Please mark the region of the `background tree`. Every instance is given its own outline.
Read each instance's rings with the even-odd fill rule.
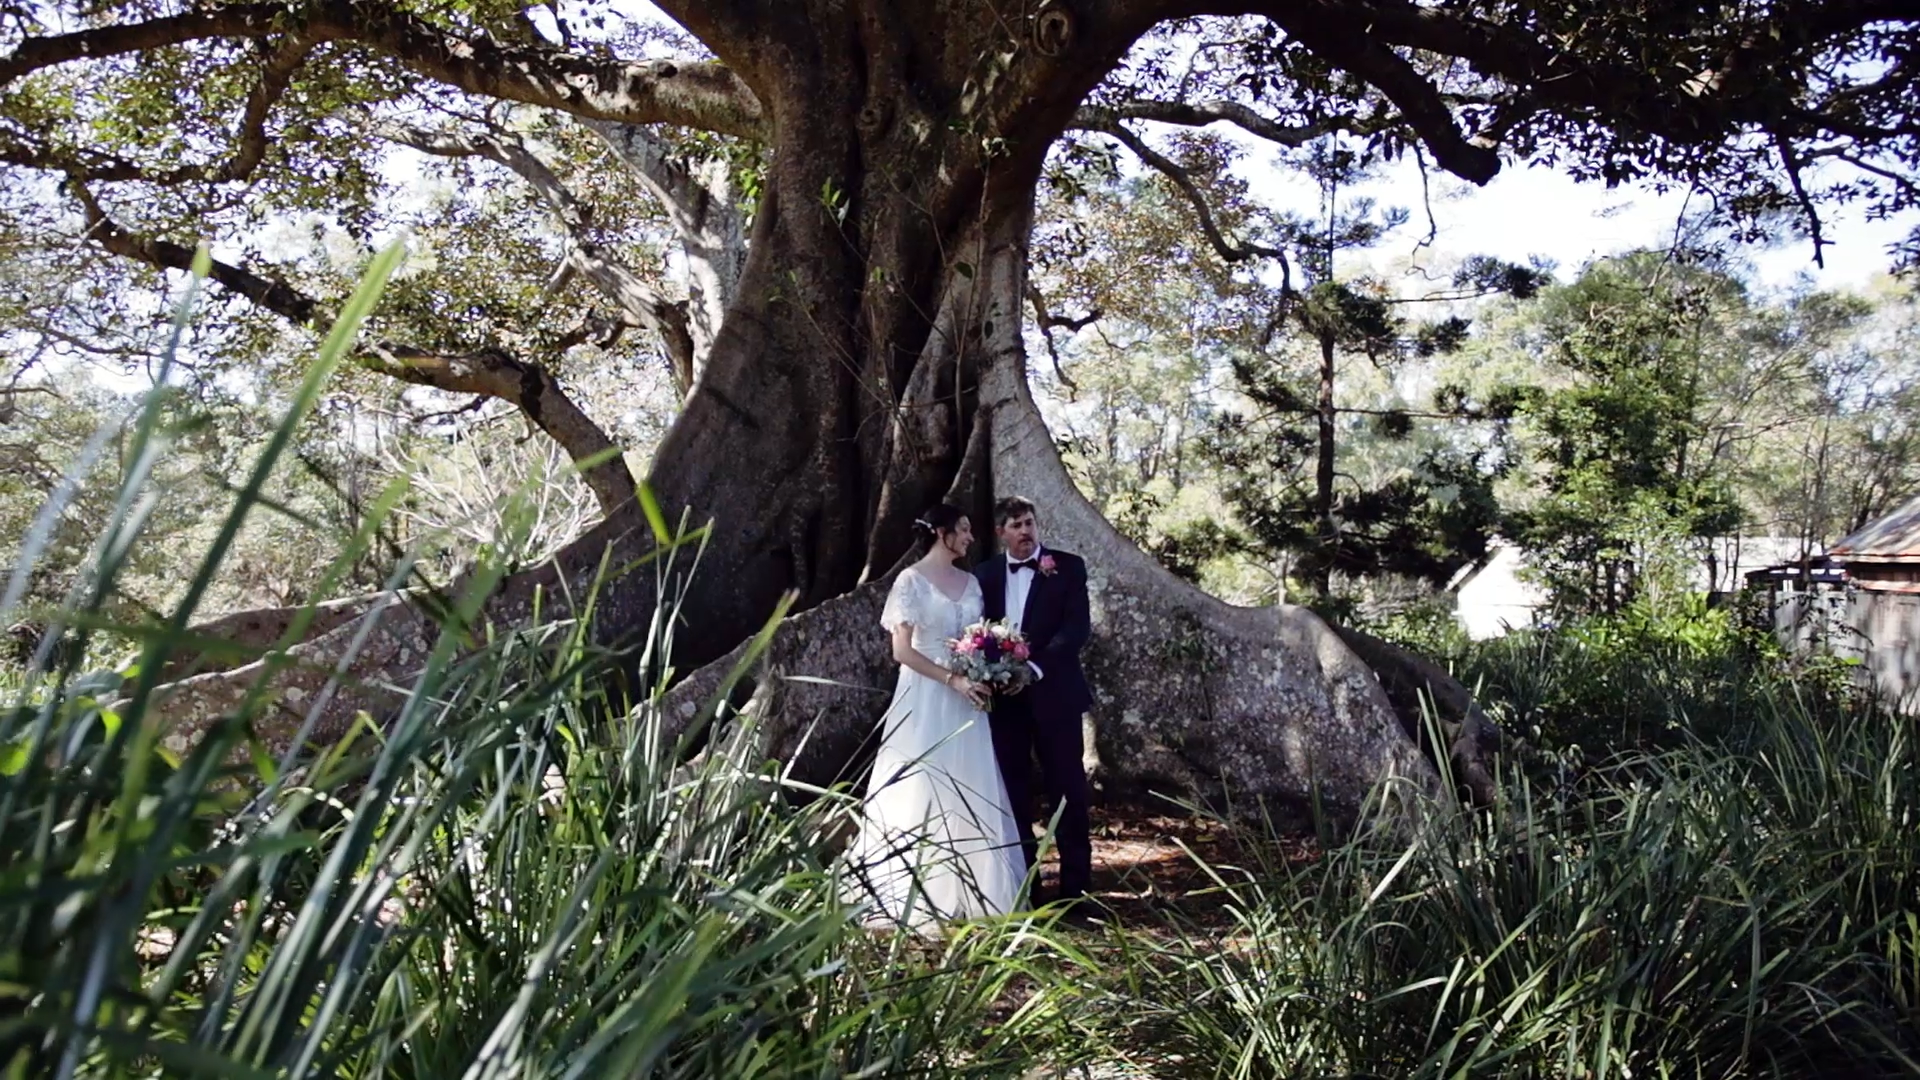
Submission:
[[[1364,149],[1323,139],[1281,158],[1321,181],[1320,212],[1285,212],[1252,199],[1235,170],[1249,161],[1245,147],[1205,133],[1177,138],[1158,151],[1124,131],[1111,146],[1092,136],[1069,141],[1050,170],[1035,239],[1036,315],[1054,373],[1042,383],[1061,400],[1047,409],[1077,482],[1118,528],[1176,572],[1220,592],[1270,600],[1284,594],[1275,578],[1253,579],[1246,572],[1328,552],[1347,574],[1409,573],[1440,580],[1479,551],[1496,522],[1490,475],[1472,446],[1431,429],[1432,422],[1488,415],[1484,406],[1457,394],[1410,412],[1397,385],[1411,361],[1427,362],[1466,337],[1462,306],[1505,288],[1528,294],[1544,274],[1481,257],[1463,262],[1453,287],[1435,292],[1419,267],[1406,274],[1420,291],[1401,297],[1387,274],[1356,262],[1330,278],[1332,254],[1374,245],[1406,215],[1354,205],[1346,193],[1372,173]],[[1319,395],[1345,388],[1332,419],[1351,428],[1343,437],[1300,427],[1321,420]],[[1424,303],[1456,314],[1430,324],[1417,324],[1403,313]],[[1364,386],[1338,373],[1363,356],[1371,361]],[[1319,526],[1330,517],[1339,523],[1334,546],[1322,545]],[[1119,166],[1131,148],[1143,170],[1122,176]],[[1344,470],[1345,488],[1335,511],[1334,469]]]
[[[1391,388],[1394,374],[1411,358],[1430,359],[1463,343],[1470,323],[1456,313],[1423,324],[1407,314],[1410,304],[1452,304],[1501,291],[1520,298],[1531,296],[1545,276],[1542,271],[1476,256],[1465,261],[1447,292],[1398,297],[1380,275],[1339,265],[1341,255],[1369,250],[1408,219],[1406,211],[1345,194],[1370,176],[1376,162],[1336,138],[1313,143],[1301,157],[1301,168],[1320,190],[1320,212],[1279,219],[1277,242],[1295,258],[1281,262],[1281,281],[1268,295],[1264,327],[1233,364],[1235,383],[1252,408],[1223,417],[1210,442],[1235,479],[1228,495],[1255,544],[1268,552],[1296,554],[1296,569],[1320,604],[1331,601],[1335,572],[1357,579],[1393,573],[1436,585],[1482,555],[1497,520],[1490,473],[1482,470],[1480,456],[1432,445],[1408,468],[1373,486],[1341,471],[1341,428],[1358,420],[1389,441],[1409,438],[1417,422],[1479,418],[1485,414],[1451,398],[1415,412],[1401,405]],[[1387,380],[1387,394],[1342,403],[1342,360],[1363,358]]]
[[[1875,294],[1859,297],[1811,294],[1767,313],[1765,345],[1786,346],[1804,365],[1793,412],[1760,436],[1763,441],[1743,477],[1752,515],[1775,535],[1798,537],[1811,552],[1890,512],[1920,487],[1920,430],[1915,419],[1920,413],[1920,338],[1912,289],[1890,283]]]
[[[1819,505],[1821,491],[1849,483],[1853,463],[1821,458],[1839,431],[1863,422],[1864,398],[1844,401],[1872,367],[1859,336],[1872,305],[1858,297],[1809,292],[1773,299],[1755,294],[1725,265],[1651,252],[1595,262],[1570,284],[1549,290],[1528,319],[1528,349],[1551,379],[1533,386],[1526,406],[1529,446],[1538,465],[1524,474],[1540,495],[1518,506],[1511,524],[1559,601],[1576,610],[1615,611],[1651,583],[1675,584],[1696,564],[1716,576],[1720,552],[1716,540],[1746,532],[1800,538],[1809,552],[1840,535]]]

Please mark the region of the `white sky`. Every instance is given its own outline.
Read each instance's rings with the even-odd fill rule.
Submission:
[[[1660,193],[1628,185],[1610,190],[1597,183],[1581,184],[1553,170],[1509,162],[1492,182],[1481,188],[1431,170],[1432,210],[1438,232],[1432,248],[1453,255],[1486,254],[1521,263],[1535,254],[1555,260],[1562,281],[1593,258],[1641,247],[1663,247],[1670,244],[1687,199],[1684,191]],[[1870,223],[1852,208],[1822,207],[1825,269],[1813,265],[1811,243],[1792,239],[1769,248],[1746,248],[1740,253],[1752,261],[1754,277],[1767,289],[1787,287],[1803,275],[1821,289],[1862,289],[1891,265],[1887,248],[1911,227],[1913,215]],[[1373,251],[1380,258],[1408,254],[1428,233],[1418,169],[1409,158],[1381,169],[1381,180],[1353,189],[1385,206],[1404,207],[1411,219]],[[1276,205],[1309,209],[1317,204],[1317,190],[1298,173],[1273,169],[1272,156],[1249,138],[1245,142],[1256,149],[1241,169],[1257,197]]]

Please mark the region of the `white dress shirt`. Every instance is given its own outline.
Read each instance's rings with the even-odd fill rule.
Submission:
[[[1015,569],[1014,564],[1023,560],[1016,560],[1010,552],[1005,557],[1007,562],[1005,596],[1007,619],[1015,629],[1022,629],[1025,608],[1033,583],[1039,572],[1037,569]],[[1043,674],[1039,665],[1030,659],[1029,664],[1037,681]],[[1043,548],[1036,546],[1031,558],[1037,560],[1042,556]]]

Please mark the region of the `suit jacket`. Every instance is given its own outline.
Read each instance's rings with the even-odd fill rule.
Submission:
[[[1079,656],[1090,637],[1091,629],[1086,564],[1076,555],[1042,547],[1041,553],[1054,559],[1055,572],[1050,575],[1034,570],[1021,625],[1032,651],[1032,660],[1041,669],[1042,679],[1011,700],[1029,705],[1039,721],[1058,717],[1078,724],[1081,715],[1092,706],[1092,697]],[[1005,553],[997,552],[974,570],[984,593],[984,616],[989,619],[1006,619],[1006,584],[1008,569]]]

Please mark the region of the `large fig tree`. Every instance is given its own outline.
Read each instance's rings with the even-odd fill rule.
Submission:
[[[792,593],[799,611],[775,652],[781,669],[882,679],[871,615],[917,511],[942,496],[983,511],[995,493],[1020,492],[1039,501],[1049,542],[1083,552],[1094,567],[1098,751],[1116,782],[1230,786],[1255,795],[1299,795],[1315,780],[1341,800],[1385,772],[1430,776],[1399,718],[1438,673],[1296,608],[1234,609],[1196,592],[1129,545],[1075,492],[1025,386],[1026,251],[1037,183],[1058,140],[1073,130],[1105,130],[1159,168],[1143,130],[1223,122],[1286,145],[1340,131],[1483,184],[1508,161],[1538,161],[1610,183],[1645,178],[1709,189],[1731,217],[1759,231],[1798,226],[1821,248],[1820,205],[1846,199],[1898,213],[1914,200],[1916,18],[1899,0],[1662,0],[662,0],[688,53],[658,55],[678,35],[605,33],[605,12],[487,1],[62,2],[0,12],[0,147],[15,214],[38,214],[75,243],[151,267],[182,268],[210,229],[218,285],[303,327],[325,325],[333,299],[251,239],[272,215],[319,211],[367,229],[377,216],[384,146],[493,163],[517,176],[557,223],[553,296],[579,305],[557,349],[631,329],[656,336],[687,395],[644,480],[662,504],[713,526],[678,641],[682,670],[725,654]],[[384,327],[363,355],[367,366],[417,383],[508,400],[584,463],[606,520],[549,564],[507,581],[488,614],[510,624],[651,548],[634,481],[543,359],[472,338],[470,322],[441,317]],[[405,596],[345,600],[323,611],[298,663],[275,675],[289,707],[302,705],[337,668],[365,687],[401,680],[433,629],[427,606]],[[605,146],[602,169],[626,171],[660,207],[681,272],[669,281],[609,237],[594,208],[592,170],[560,170],[524,137],[527,113]],[[644,628],[658,600],[654,573],[619,575],[600,592],[595,618],[610,641]],[[171,701],[183,716],[222,709],[258,668],[194,673],[184,664]],[[1262,235],[1234,235],[1200,205],[1197,220],[1224,258],[1286,257]],[[873,706],[841,696],[818,768],[835,767]],[[271,641],[286,612],[241,612],[208,629],[245,641]],[[356,614],[382,606],[380,629],[343,661]],[[341,716],[366,694],[322,695]],[[806,717],[819,702],[795,700],[781,716]]]

